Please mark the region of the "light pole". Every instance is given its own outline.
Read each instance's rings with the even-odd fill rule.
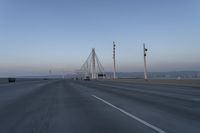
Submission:
[[[145,48],[145,44],[143,44],[143,48],[144,56],[144,79],[147,80],[148,79],[147,75],[147,71],[146,58],[148,49]]]
[[[115,81],[116,77],[116,67],[115,54],[115,48],[116,46],[114,40],[113,43],[113,77]]]

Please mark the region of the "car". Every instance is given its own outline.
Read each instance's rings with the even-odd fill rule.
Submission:
[[[8,78],[8,82],[11,83],[12,83],[16,82],[16,78]]]
[[[89,81],[90,79],[89,75],[88,77],[87,75],[84,80]]]

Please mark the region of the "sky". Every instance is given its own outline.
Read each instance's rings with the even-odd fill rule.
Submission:
[[[117,71],[124,72],[143,72],[143,42],[148,49],[147,60],[148,72],[182,71],[186,70],[193,71],[200,71],[200,0],[0,0],[0,77],[9,76],[47,75],[50,69],[53,74],[71,73],[80,68],[94,47],[99,58],[106,71],[112,71],[112,42],[116,41],[116,57]]]

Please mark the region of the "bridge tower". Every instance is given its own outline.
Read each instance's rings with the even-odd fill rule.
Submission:
[[[77,74],[82,78],[90,77],[88,78],[92,79],[96,79],[100,78],[104,79],[106,75],[105,74],[104,69],[102,65],[99,60],[95,51],[95,48],[92,48],[92,51],[85,62],[80,69],[80,70],[77,71]]]
[[[96,63],[95,56],[96,56],[95,52],[95,48],[93,48],[92,51],[92,79],[96,79],[97,77],[96,78],[97,74],[96,70],[95,66],[96,68],[96,64],[95,61]]]

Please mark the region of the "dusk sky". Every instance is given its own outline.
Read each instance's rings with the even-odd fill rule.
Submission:
[[[90,53],[92,48],[96,48],[96,52],[100,60],[106,71],[112,71],[112,42],[116,41],[116,56],[117,70],[123,72],[143,72],[143,57],[142,44],[145,43],[148,49],[147,58],[148,71],[152,72],[194,70],[200,70],[200,0],[0,0],[0,77],[5,76],[45,75],[51,70],[53,74],[60,74],[64,72],[72,72],[80,68]]]

